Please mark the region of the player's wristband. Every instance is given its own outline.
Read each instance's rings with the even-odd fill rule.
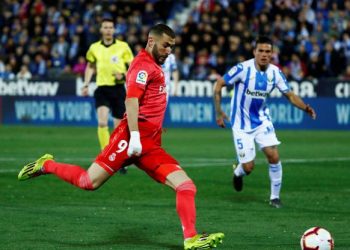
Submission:
[[[130,133],[130,137],[132,138],[136,138],[134,139],[139,138],[140,138],[140,134],[139,131],[131,131]]]

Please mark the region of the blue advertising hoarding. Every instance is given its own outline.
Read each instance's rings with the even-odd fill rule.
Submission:
[[[350,129],[350,100],[346,98],[304,98],[304,101],[314,107],[317,113],[317,119],[313,120],[304,112],[294,107],[284,98],[270,98],[268,101],[268,106],[270,110],[270,115],[276,128],[285,129]],[[216,127],[215,120],[215,116],[212,98],[203,97],[201,98],[196,97],[178,98],[172,98],[168,108],[165,123],[165,127]],[[225,98],[222,103],[222,107],[226,114],[230,114],[230,98]]]
[[[53,125],[96,126],[97,122],[93,98],[89,97],[62,97],[2,97],[1,105],[2,107],[2,122],[5,124]],[[304,101],[314,107],[317,113],[317,119],[313,120],[304,112],[295,108],[285,98],[271,98],[267,100],[270,111],[270,115],[276,128],[283,129],[335,129],[346,130],[350,129],[350,100],[347,98],[304,98]],[[216,127],[214,110],[212,98],[208,97],[172,97],[168,106],[164,123],[165,127],[196,127],[214,128]],[[230,111],[230,98],[223,98],[223,109],[228,115]]]
[[[2,97],[2,104],[3,114],[2,121],[4,124],[39,125],[67,125],[86,126],[97,125],[96,115],[93,98],[89,97],[86,98],[82,97],[64,97]]]

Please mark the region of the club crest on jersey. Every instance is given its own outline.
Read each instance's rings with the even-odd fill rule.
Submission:
[[[118,56],[112,56],[111,59],[112,63],[118,63],[119,59]]]
[[[116,153],[111,153],[113,154],[109,155],[108,159],[109,157],[109,161],[114,161],[116,157]]]
[[[142,70],[138,72],[137,75],[136,79],[136,83],[139,83],[145,85],[147,81],[148,75],[146,71]]]
[[[243,67],[241,64],[237,64],[239,65],[233,67],[228,71],[228,75],[231,76],[235,75],[237,72],[242,71]]]

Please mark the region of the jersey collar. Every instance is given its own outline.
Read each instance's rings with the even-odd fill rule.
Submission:
[[[266,69],[265,70],[265,71],[260,70],[257,65],[255,58],[253,59],[254,61],[254,66],[256,70],[257,71],[261,73],[266,73],[269,67],[270,67],[270,62],[268,65]]]
[[[101,42],[101,46],[102,44],[103,46],[108,48],[109,47],[116,43],[116,39],[114,39],[112,43],[108,45],[105,44],[102,38]]]

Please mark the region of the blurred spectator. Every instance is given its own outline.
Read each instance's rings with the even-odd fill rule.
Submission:
[[[77,63],[74,64],[73,69],[73,73],[78,75],[80,76],[84,76],[85,69],[87,64],[84,56],[79,56]]]
[[[10,64],[6,64],[5,67],[5,71],[4,71],[2,76],[3,80],[7,81],[10,80],[14,80],[16,76],[15,75],[12,69],[12,66]]]
[[[80,40],[79,36],[75,35],[74,35],[68,51],[68,60],[71,62],[76,62],[78,56],[80,51]]]
[[[183,78],[206,79],[213,66],[220,75],[227,65],[234,64],[243,59],[251,57],[251,42],[261,33],[269,35],[273,38],[276,51],[273,57],[273,63],[283,68],[292,62],[292,55],[296,54],[308,70],[307,77],[319,77],[319,65],[323,68],[322,75],[333,77],[340,76],[346,67],[335,67],[336,63],[350,65],[350,0],[339,1],[313,0],[255,0],[201,0],[189,10],[187,17],[185,8],[191,6],[191,0],[170,1],[149,0],[119,1],[100,1],[96,0],[80,1],[9,0],[1,2],[3,10],[0,14],[0,55],[4,64],[10,64],[12,73],[18,74],[22,60],[26,56],[26,62],[33,77],[45,76],[48,71],[58,73],[67,68],[72,68],[73,73],[79,57],[85,55],[89,45],[99,39],[99,23],[104,16],[112,16],[116,21],[115,34],[119,39],[128,41],[135,55],[143,46],[143,42],[146,38],[149,26],[159,22],[172,23],[177,36],[179,66]],[[199,59],[198,53],[205,48],[207,60]],[[42,57],[42,63],[38,64],[37,54]],[[181,16],[175,13],[181,11]]]
[[[322,63],[319,58],[319,55],[316,53],[311,53],[309,62],[307,66],[308,78],[320,78],[324,76],[324,71]]]
[[[333,48],[333,44],[331,42],[327,42],[325,46],[325,48],[321,55],[322,57],[325,72],[325,76],[330,77],[335,77],[342,73],[342,67],[339,67],[339,65],[344,65],[344,61],[343,58],[344,58],[339,51],[338,51]]]
[[[73,77],[75,75],[73,71],[71,66],[69,65],[65,65],[63,69],[61,70],[63,71],[59,71],[60,77]]]
[[[221,75],[219,74],[218,73],[216,69],[212,67],[211,67],[209,71],[209,76],[208,74],[207,80],[211,81],[213,83],[218,80]]]
[[[55,51],[52,54],[52,55],[50,67],[48,71],[48,76],[51,77],[56,77],[60,76],[60,75],[65,67],[66,67],[66,62],[65,57],[64,57],[60,55]]]
[[[345,72],[340,76],[340,79],[350,81],[350,66],[349,64],[346,68]]]
[[[26,81],[31,79],[32,77],[32,75],[29,70],[27,65],[22,65],[20,70],[17,74],[16,76],[17,80],[24,80]]]
[[[350,34],[346,33],[344,33],[343,36],[343,41],[342,45],[343,47],[346,60],[346,64],[349,65],[350,65]]]
[[[145,8],[144,12],[142,16],[142,24],[147,26],[151,26],[160,21],[159,16],[155,11],[154,8],[154,4],[150,2],[149,2],[145,4]]]
[[[225,58],[221,53],[220,55],[218,55],[217,60],[216,71],[219,73],[217,74],[224,75],[226,73],[228,65],[226,62]]]
[[[5,65],[1,58],[0,59],[0,79],[2,79],[5,71]]]
[[[41,77],[45,77],[47,75],[47,71],[46,62],[44,58],[43,58],[41,54],[37,54],[36,56],[35,54],[35,60],[30,63],[29,68],[33,76],[41,78]]]
[[[299,56],[295,53],[293,53],[291,59],[290,63],[288,65],[288,69],[289,67],[290,74],[293,80],[301,81],[307,74],[307,69],[305,64],[300,60]]]
[[[191,74],[192,79],[199,80],[206,80],[209,74],[209,69],[207,66],[207,56],[205,51],[203,49],[199,54],[197,60],[193,69],[192,76]]]
[[[178,63],[178,65],[180,73],[180,78],[185,80],[189,80],[191,76],[191,72],[193,67],[193,60],[189,57],[185,57],[183,60]]]
[[[61,58],[65,58],[67,55],[67,54],[69,47],[68,43],[63,35],[61,35],[60,37],[59,35],[58,41],[55,43],[54,44],[51,51],[52,56]]]

